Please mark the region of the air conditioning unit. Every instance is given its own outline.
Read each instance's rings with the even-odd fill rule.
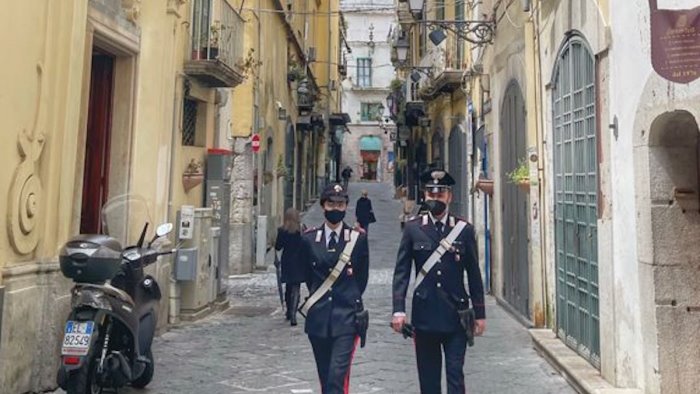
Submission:
[[[309,62],[310,63],[315,61],[316,59],[316,48],[314,47],[309,47],[307,53],[307,62]]]

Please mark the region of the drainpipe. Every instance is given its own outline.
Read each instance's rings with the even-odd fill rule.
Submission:
[[[179,132],[179,116],[180,112],[178,103],[182,100],[178,93],[178,88],[186,76],[181,72],[177,72],[174,79],[173,111],[172,120],[171,146],[169,162],[170,162],[170,167],[168,192],[167,215],[168,219],[173,217],[175,210],[173,206],[174,186],[176,182],[175,166],[174,159],[176,156],[176,143]],[[180,301],[181,297],[180,292],[180,288],[173,275],[171,275],[169,285],[169,297],[168,320],[168,324],[177,324],[179,321]],[[173,258],[173,269],[175,262]]]

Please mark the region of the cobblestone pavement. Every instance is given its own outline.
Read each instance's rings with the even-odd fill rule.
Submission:
[[[285,321],[276,291],[275,276],[271,266],[269,271],[229,280],[231,309],[203,320],[173,329],[155,340],[156,374],[153,382],[146,391],[124,390],[119,393],[276,393],[319,393],[311,347],[303,331],[303,317],[298,327],[292,327]],[[362,188],[368,189],[378,221],[369,228],[371,279],[364,299],[371,316],[367,347],[357,350],[353,364],[350,390],[353,394],[374,393],[418,393],[415,359],[412,343],[391,331],[388,325],[391,313],[391,280],[400,234],[398,218],[399,203],[392,198],[393,189],[390,185],[373,183],[350,183],[351,205],[347,220],[353,219],[354,203]],[[530,337],[526,330],[495,303],[492,298],[487,298],[487,330],[485,336],[478,338],[474,347],[468,349],[465,371],[468,393],[575,393],[568,385],[533,349]],[[322,223],[321,212],[317,203],[304,216],[304,222],[311,227]]]

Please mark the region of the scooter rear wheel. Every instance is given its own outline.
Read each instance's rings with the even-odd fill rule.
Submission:
[[[101,394],[103,389],[103,388],[98,385],[95,378],[96,366],[92,352],[91,352],[83,366],[78,370],[73,372],[68,379],[66,389],[67,394]]]

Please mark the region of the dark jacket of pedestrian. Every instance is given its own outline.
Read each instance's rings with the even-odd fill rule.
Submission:
[[[285,224],[278,229],[275,250],[283,250],[281,258],[281,279],[283,283],[304,283],[306,268],[300,257],[302,242],[301,228],[299,226],[298,213],[285,213]],[[288,215],[296,215],[298,219],[289,218]]]
[[[367,192],[363,190],[363,195],[357,200],[355,212],[357,221],[363,228],[363,229],[367,229],[368,225],[376,221],[373,210],[371,200],[367,196]]]

